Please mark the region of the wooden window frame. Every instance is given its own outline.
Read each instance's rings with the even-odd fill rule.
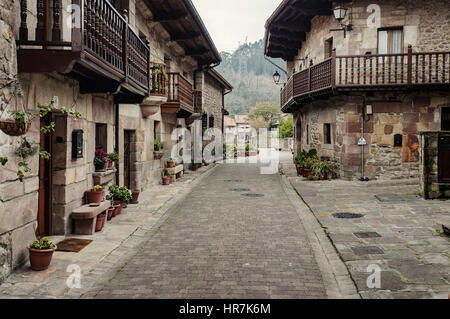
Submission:
[[[331,57],[332,57],[332,55],[334,47],[334,40],[332,36],[324,41],[324,58],[327,59]]]
[[[379,43],[380,45],[379,37],[379,33],[383,31],[387,31],[388,33],[388,40],[387,38],[388,44],[387,48],[388,46],[387,54],[392,54],[392,43],[393,31],[402,31],[401,48],[401,53],[404,53],[404,29],[403,25],[398,27],[389,27],[379,28],[377,31],[377,53],[380,54],[379,49]]]
[[[324,123],[323,126],[323,141],[324,145],[332,145],[333,143],[332,127],[331,123]],[[328,129],[325,128],[329,127],[328,128]],[[328,140],[329,137],[329,142]],[[329,134],[326,134],[327,133]]]

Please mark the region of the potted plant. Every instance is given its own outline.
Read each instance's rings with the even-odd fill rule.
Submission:
[[[107,213],[105,211],[97,216],[95,230],[96,232],[100,232],[103,228],[107,217]]]
[[[48,269],[52,259],[53,254],[57,247],[56,245],[55,245],[46,238],[41,239],[36,241],[27,247],[29,250],[29,255],[31,267],[33,270],[40,271]]]
[[[124,207],[125,209],[127,204],[131,201],[132,197],[131,193],[126,186],[111,185],[109,188],[110,194],[113,199],[115,204],[119,204],[120,203],[122,210]],[[120,208],[120,212],[117,214],[120,214],[121,210]]]
[[[163,157],[164,153],[162,150],[164,147],[164,143],[160,142],[159,140],[155,140],[154,143],[154,159],[157,160],[161,159]]]
[[[337,170],[337,166],[333,163],[328,161],[318,161],[313,164],[312,171],[312,175],[317,179],[322,180],[326,180],[329,178],[333,177]]]
[[[108,161],[110,164],[110,168],[113,168],[114,166],[118,167],[120,159],[119,154],[114,152],[113,153],[109,153],[107,156]]]
[[[307,178],[312,175],[312,168],[316,160],[312,158],[308,157],[304,159],[302,163],[303,171],[303,177],[305,177]]]
[[[86,191],[87,203],[90,204],[99,204],[102,202],[104,193],[103,187],[100,185],[95,185],[93,189],[91,190]]]
[[[132,190],[132,197],[131,204],[137,204],[139,203],[138,200],[140,194],[140,190]]]
[[[167,166],[168,168],[172,168],[175,167],[175,163],[173,159],[169,158],[167,161]]]
[[[245,147],[245,157],[249,157],[250,155],[250,145],[248,142]]]
[[[107,153],[104,152],[103,149],[98,149],[95,151],[94,164],[96,172],[103,172],[105,171],[105,167],[107,160]]]
[[[169,170],[166,168],[164,168],[162,172],[163,174],[162,180],[163,184],[164,185],[169,185],[171,181],[172,178],[171,177]]]
[[[107,217],[108,222],[109,221],[114,217],[115,217],[115,214],[114,214],[118,206],[119,207],[121,206],[119,205],[115,205],[111,206],[108,210]]]
[[[0,120],[0,129],[6,134],[10,136],[20,136],[26,134],[31,126],[31,122],[33,118],[32,114],[28,113],[24,111],[15,111],[11,113],[11,119],[4,120]]]

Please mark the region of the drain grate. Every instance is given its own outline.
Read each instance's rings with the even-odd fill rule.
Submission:
[[[379,254],[384,254],[384,252],[381,248],[374,246],[366,246],[362,247],[352,247],[353,252],[357,255],[362,255]]]
[[[263,194],[245,193],[247,194],[241,194],[242,196],[249,197],[254,197],[252,198],[260,197],[264,197],[264,195]]]
[[[362,214],[354,213],[336,213],[332,215],[333,217],[341,219],[352,219],[361,218],[365,215]]]
[[[378,238],[382,237],[381,235],[376,232],[357,232],[353,234],[356,236],[356,237],[364,239],[365,238]]]
[[[251,190],[247,188],[233,188],[235,189],[231,189],[230,191],[237,192],[248,192]]]
[[[243,182],[240,180],[224,180],[224,182],[228,182],[233,183],[231,182],[235,183]]]
[[[423,197],[416,195],[404,195],[386,194],[380,194],[374,196],[381,202],[410,202],[423,201]]]

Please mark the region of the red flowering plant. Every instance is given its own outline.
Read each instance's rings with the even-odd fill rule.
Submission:
[[[94,163],[95,167],[100,169],[104,168],[105,162],[106,164],[108,154],[101,149],[97,149],[95,152]]]

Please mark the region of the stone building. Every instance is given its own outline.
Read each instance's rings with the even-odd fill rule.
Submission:
[[[438,131],[449,126],[450,89],[450,2],[445,0],[417,1],[377,1],[361,0],[337,2],[331,1],[284,0],[266,23],[265,54],[270,57],[282,58],[286,61],[288,80],[281,92],[281,107],[283,111],[294,114],[295,152],[304,149],[317,148],[321,157],[336,161],[340,166],[341,177],[352,179],[367,177],[371,179],[419,177],[419,133],[425,131]],[[345,17],[337,15],[345,12]]]
[[[106,1],[76,0],[32,1],[0,0],[0,121],[10,117],[10,111],[21,110],[36,114],[38,102],[46,106],[53,99],[56,106],[70,108],[80,113],[82,117],[76,120],[56,110],[44,119],[34,118],[26,136],[13,137],[0,131],[0,158],[7,157],[9,161],[0,167],[0,282],[14,269],[27,260],[26,246],[38,236],[71,234],[72,230],[71,212],[84,204],[85,191],[97,184],[105,186],[116,183],[140,190],[160,182],[162,168],[172,146],[171,133],[174,128],[192,126],[193,119],[200,118],[203,104],[217,123],[221,123],[224,109],[223,96],[232,87],[219,75],[210,79],[214,67],[221,62],[220,56],[191,0],[147,1],[124,0]],[[23,137],[32,145],[50,151],[50,161],[42,160],[37,153],[28,159],[30,171],[25,173],[23,183],[18,178],[19,160],[13,155]],[[100,148],[108,153],[117,152],[121,156],[118,169],[97,173],[93,163],[95,150]],[[154,143],[156,139],[165,143],[163,158],[155,158]],[[40,128],[54,121],[56,131],[43,135]],[[74,4],[72,12],[68,10],[70,4]],[[21,90],[22,95],[10,93]],[[74,21],[71,29],[69,21]]]

